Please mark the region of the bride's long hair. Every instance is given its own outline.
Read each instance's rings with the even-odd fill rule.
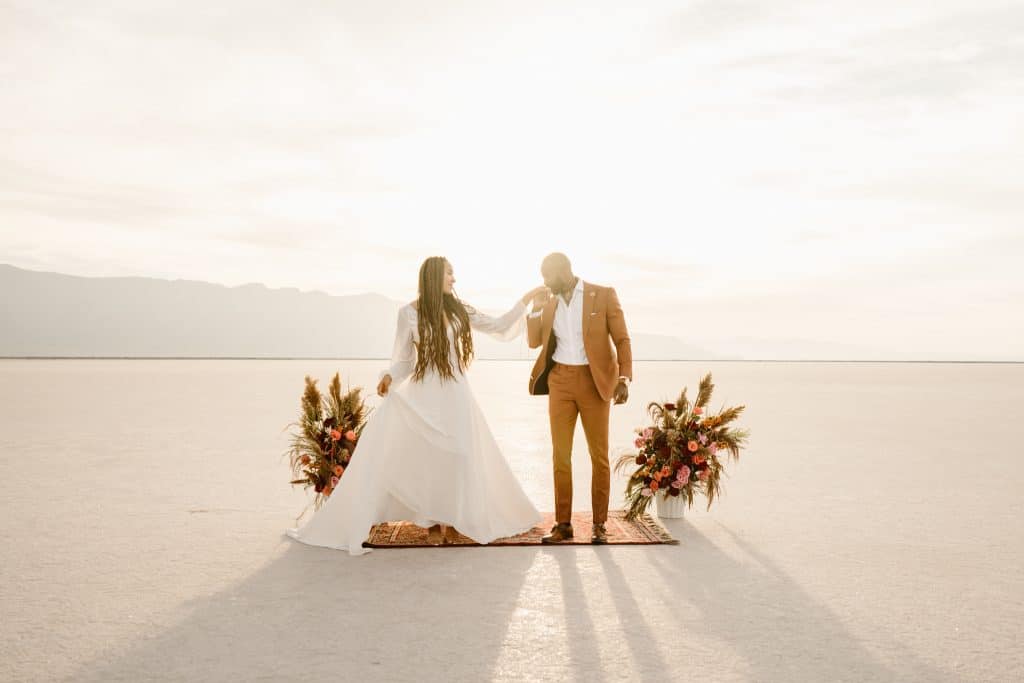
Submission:
[[[417,360],[413,375],[413,381],[421,381],[431,365],[443,379],[454,379],[454,371],[450,359],[449,341],[445,324],[445,313],[453,326],[456,355],[462,369],[467,368],[473,357],[473,343],[467,306],[453,293],[449,294],[444,293],[444,283],[448,261],[445,257],[436,256],[425,259],[419,272],[418,297],[417,303],[419,343],[417,347]]]

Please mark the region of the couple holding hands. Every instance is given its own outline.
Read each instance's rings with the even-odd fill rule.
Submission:
[[[391,366],[382,372],[377,390],[385,399],[365,425],[356,454],[329,499],[302,528],[288,530],[288,535],[307,544],[346,550],[355,556],[369,551],[362,545],[375,523],[404,519],[426,528],[431,544],[451,543],[455,530],[482,544],[528,531],[542,519],[509,467],[471,391],[465,373],[473,358],[473,330],[507,341],[526,331],[530,348],[541,349],[528,381],[531,395],[548,395],[553,462],[556,524],[542,542],[555,544],[573,538],[571,453],[577,418],[582,422],[592,462],[593,544],[607,543],[606,524],[610,489],[609,426],[610,405],[625,403],[632,374],[631,347],[623,312],[614,289],[585,282],[573,274],[569,258],[553,252],[540,265],[545,285],[527,292],[510,311],[498,317],[489,316],[462,302],[454,291],[455,276],[451,264],[443,257],[428,257],[420,268],[417,300],[400,308]]]

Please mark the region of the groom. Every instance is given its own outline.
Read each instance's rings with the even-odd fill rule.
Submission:
[[[560,253],[552,253],[543,260],[541,270],[544,281],[553,296],[543,292],[533,299],[533,309],[527,319],[529,347],[542,349],[531,374],[529,388],[531,395],[548,395],[553,458],[556,524],[542,542],[558,543],[574,538],[571,522],[573,488],[572,484],[571,455],[577,416],[581,419],[592,462],[592,474],[593,544],[607,544],[606,523],[610,492],[609,433],[610,403],[623,404],[628,398],[628,387],[632,378],[631,347],[623,312],[614,289],[585,282],[574,275],[568,257]]]

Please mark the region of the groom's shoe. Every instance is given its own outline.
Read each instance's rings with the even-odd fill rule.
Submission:
[[[550,534],[542,537],[541,542],[545,544],[552,544],[564,542],[573,538],[573,529],[570,523],[558,523],[552,527]]]
[[[595,523],[593,526],[591,544],[607,544],[608,542],[604,523]]]

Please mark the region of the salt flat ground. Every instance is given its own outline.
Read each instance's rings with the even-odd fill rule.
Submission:
[[[140,681],[145,680],[504,680],[919,681],[1024,679],[1024,658],[1017,644],[1024,613],[1024,461],[1019,439],[1024,392],[1024,365],[729,363],[638,363],[631,402],[613,410],[612,441],[626,448],[649,400],[670,397],[711,369],[719,386],[714,404],[748,404],[745,425],[754,431],[749,450],[732,469],[725,497],[709,512],[695,507],[685,520],[666,522],[679,546],[380,550],[363,557],[297,544],[282,535],[309,498],[287,484],[284,426],[296,416],[304,373],[326,379],[337,369],[350,384],[373,386],[379,361],[6,361],[0,371],[0,680]],[[475,391],[510,462],[539,508],[552,509],[545,400],[526,396],[527,363],[479,361],[471,371]],[[578,509],[588,508],[589,466],[581,437],[575,457]]]

